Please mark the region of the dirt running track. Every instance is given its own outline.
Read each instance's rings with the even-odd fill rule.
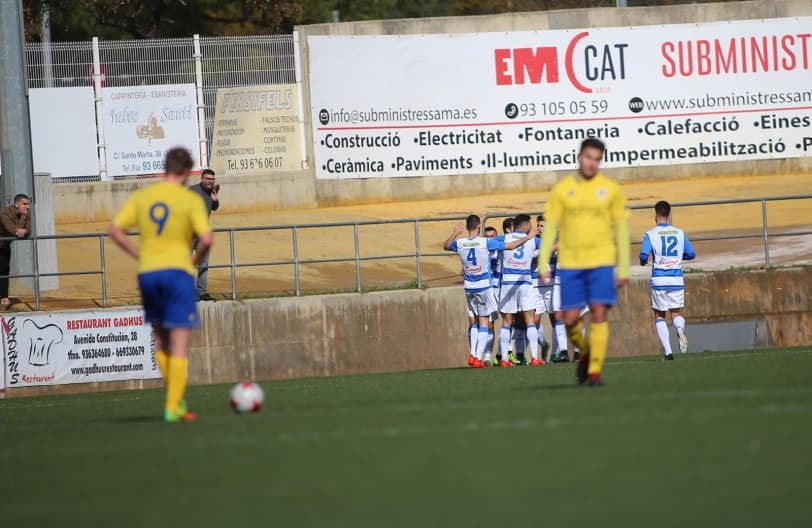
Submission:
[[[306,209],[247,214],[228,214],[228,181],[224,179],[221,194],[223,207],[212,216],[215,227],[319,223],[363,220],[462,215],[474,212],[487,214],[529,212],[543,210],[548,193],[495,194],[446,200],[391,203],[317,209]],[[812,193],[812,174],[789,174],[628,184],[623,186],[631,204],[652,204],[660,199],[678,202]],[[673,220],[694,238],[725,233],[761,234],[761,209],[760,204],[676,208]],[[731,242],[699,242],[695,244],[700,257],[691,267],[699,269],[720,269],[757,266],[763,263],[763,245],[760,239]],[[291,231],[242,232],[235,235],[235,251],[238,262],[245,263],[292,259]],[[353,228],[318,228],[299,231],[300,259],[353,258]],[[413,253],[414,233],[412,224],[386,226],[363,226],[358,230],[362,257]],[[289,295],[294,289],[293,266],[238,268],[237,290],[241,296]],[[60,290],[43,294],[43,308],[96,307],[102,303],[100,277],[61,277]],[[346,263],[301,265],[301,287],[305,293],[355,288],[355,263]],[[362,263],[361,275],[364,289],[408,285],[416,280],[415,258],[400,258]],[[136,300],[135,266],[118,249],[106,243],[109,304],[130,304]],[[770,232],[812,230],[812,199],[771,203],[767,209]],[[98,242],[94,240],[70,240],[58,242],[58,259],[61,272],[99,269]],[[812,263],[812,235],[772,239],[770,246],[772,264]],[[433,286],[459,283],[459,265],[453,257],[425,257],[422,264],[424,285]],[[441,252],[441,244],[453,226],[450,222],[424,223],[421,228],[421,247],[423,252]],[[210,272],[210,290],[217,297],[230,297],[231,279],[227,268]],[[653,212],[634,211],[631,222],[632,240],[637,242],[653,221]],[[229,248],[227,234],[217,234],[211,265],[229,264]],[[97,223],[60,225],[58,233],[102,232],[107,226]],[[14,310],[31,310],[31,296],[19,296],[22,301]],[[647,269],[635,268],[635,276],[646,276]]]

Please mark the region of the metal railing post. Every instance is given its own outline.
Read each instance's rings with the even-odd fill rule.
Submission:
[[[360,261],[359,234],[358,223],[353,224],[354,247],[354,251],[356,271],[356,291],[360,293],[362,290],[361,278]]]
[[[421,255],[419,227],[419,221],[415,219],[414,226],[415,254],[416,260],[417,282],[417,287],[422,289],[422,274]]]
[[[193,55],[195,67],[195,79],[197,110],[198,132],[198,142],[200,161],[200,168],[208,168],[208,149],[206,133],[205,112],[202,58],[201,44],[199,34],[193,35]]]
[[[33,244],[34,274],[34,283],[33,285],[35,301],[35,308],[38,312],[40,309],[40,279],[39,275],[38,252],[38,238],[35,238]]]
[[[93,80],[96,124],[96,133],[98,141],[97,149],[99,162],[99,173],[101,181],[113,180],[108,173],[106,155],[106,147],[104,131],[104,127],[102,89],[102,78],[104,74],[101,69],[101,63],[98,37],[92,37]]]
[[[106,265],[106,260],[104,239],[104,235],[99,235],[99,247],[101,279],[102,300],[102,304],[105,308],[107,305],[107,288]]]
[[[236,271],[235,254],[234,233],[233,229],[228,229],[229,239],[230,266],[231,280],[232,300],[236,300],[237,298]]]
[[[765,258],[765,270],[770,267],[769,240],[768,226],[767,215],[767,201],[763,199],[761,201],[762,211],[763,233],[764,256]]]
[[[298,249],[298,230],[296,226],[292,226],[292,240],[293,250],[294,270],[295,296],[301,296],[300,277],[299,252]]]

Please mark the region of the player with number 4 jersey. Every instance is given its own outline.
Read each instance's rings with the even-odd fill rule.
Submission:
[[[499,238],[491,239],[480,236],[481,220],[478,215],[470,215],[464,224],[457,225],[443,246],[445,250],[455,252],[460,258],[463,267],[464,285],[468,310],[477,318],[478,332],[473,357],[469,357],[469,365],[478,368],[485,367],[483,361],[489,340],[489,329],[492,324],[491,315],[498,310],[492,288],[491,251],[512,250],[531,240],[536,233],[526,235],[508,243]],[[465,230],[469,231],[467,238],[457,239]]]
[[[673,359],[666,319],[666,312],[670,313],[678,338],[681,353],[687,352],[688,346],[684,315],[685,294],[682,262],[696,258],[696,253],[684,232],[670,224],[671,206],[667,201],[660,201],[655,206],[655,218],[656,226],[644,235],[640,255],[640,264],[644,266],[648,264],[649,257],[652,256],[651,301],[655,317],[655,327],[663,349],[664,359],[669,360]]]
[[[164,418],[167,422],[191,421],[195,416],[187,411],[184,396],[188,375],[188,352],[191,330],[200,324],[196,306],[197,292],[195,281],[197,263],[207,254],[212,243],[212,235],[206,209],[201,196],[185,188],[193,163],[190,153],[181,147],[167,151],[164,181],[150,185],[133,193],[114,219],[107,233],[115,243],[138,261],[138,281],[144,308],[145,318],[153,327],[156,344],[156,361],[166,382],[167,390]],[[140,247],[135,245],[127,235],[127,230],[134,228],[139,231]],[[193,260],[189,247],[196,236],[199,242]]]

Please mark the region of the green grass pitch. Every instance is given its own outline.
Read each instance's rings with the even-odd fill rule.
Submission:
[[[605,370],[605,388],[575,388],[572,365],[478,371],[461,369],[266,382],[266,408],[258,415],[234,416],[228,406],[228,386],[192,387],[189,393],[190,406],[201,415],[197,423],[168,425],[161,422],[162,390],[0,400],[0,519],[3,526],[220,527],[240,525],[262,527],[335,526],[361,527],[670,526],[810,526],[812,505],[812,348],[684,355],[667,364],[658,358],[609,360]]]

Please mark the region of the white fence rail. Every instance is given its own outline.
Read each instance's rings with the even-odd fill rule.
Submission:
[[[214,229],[215,233],[225,233],[228,241],[228,263],[208,265],[209,270],[228,270],[230,278],[229,298],[234,299],[246,294],[251,295],[264,292],[237,289],[239,272],[257,268],[274,269],[293,267],[292,282],[285,291],[295,296],[307,294],[302,285],[307,273],[306,267],[315,264],[347,263],[354,267],[354,285],[350,291],[362,292],[366,290],[362,274],[362,263],[409,259],[414,262],[414,274],[408,277],[416,287],[421,288],[427,285],[424,260],[430,258],[457,258],[455,254],[438,251],[438,240],[434,238],[426,239],[423,228],[432,224],[446,224],[464,220],[467,216],[446,216],[440,217],[303,224],[226,227]],[[768,218],[768,205],[794,201],[811,201],[812,194],[799,195],[674,203],[672,213],[678,216],[688,209],[740,204],[760,205],[761,224],[758,228],[735,233],[726,232],[710,235],[691,237],[693,243],[752,240],[761,242],[760,268],[767,269],[773,267],[769,243],[788,238],[811,237],[812,232],[805,223],[796,229],[781,228],[770,230]],[[28,241],[14,242],[20,244],[38,240],[77,241],[83,239],[95,239],[98,244],[98,266],[91,264],[94,259],[88,258],[88,266],[66,272],[43,273],[37,265],[37,244],[33,244],[34,250],[34,270],[32,274],[15,274],[7,278],[34,278],[34,310],[41,309],[41,296],[39,280],[46,277],[94,276],[100,280],[101,298],[97,301],[100,306],[107,307],[109,274],[105,250],[107,234],[98,232],[53,235],[34,237]],[[235,235],[249,233],[289,233],[291,258],[266,261],[245,260],[239,257],[235,248]],[[310,230],[324,231],[351,227],[353,236],[352,254],[328,255],[318,258],[304,258],[300,256],[300,236]],[[361,245],[361,228],[397,225],[411,226],[413,237],[397,255]],[[513,213],[489,213],[483,220],[483,224],[493,224]],[[796,265],[809,263],[804,253],[800,253],[795,257],[783,261],[783,265]],[[653,204],[639,204],[628,207],[633,211],[652,211]],[[632,246],[640,246],[637,238]],[[542,211],[533,211],[534,216]],[[393,281],[397,278],[393,272]]]

